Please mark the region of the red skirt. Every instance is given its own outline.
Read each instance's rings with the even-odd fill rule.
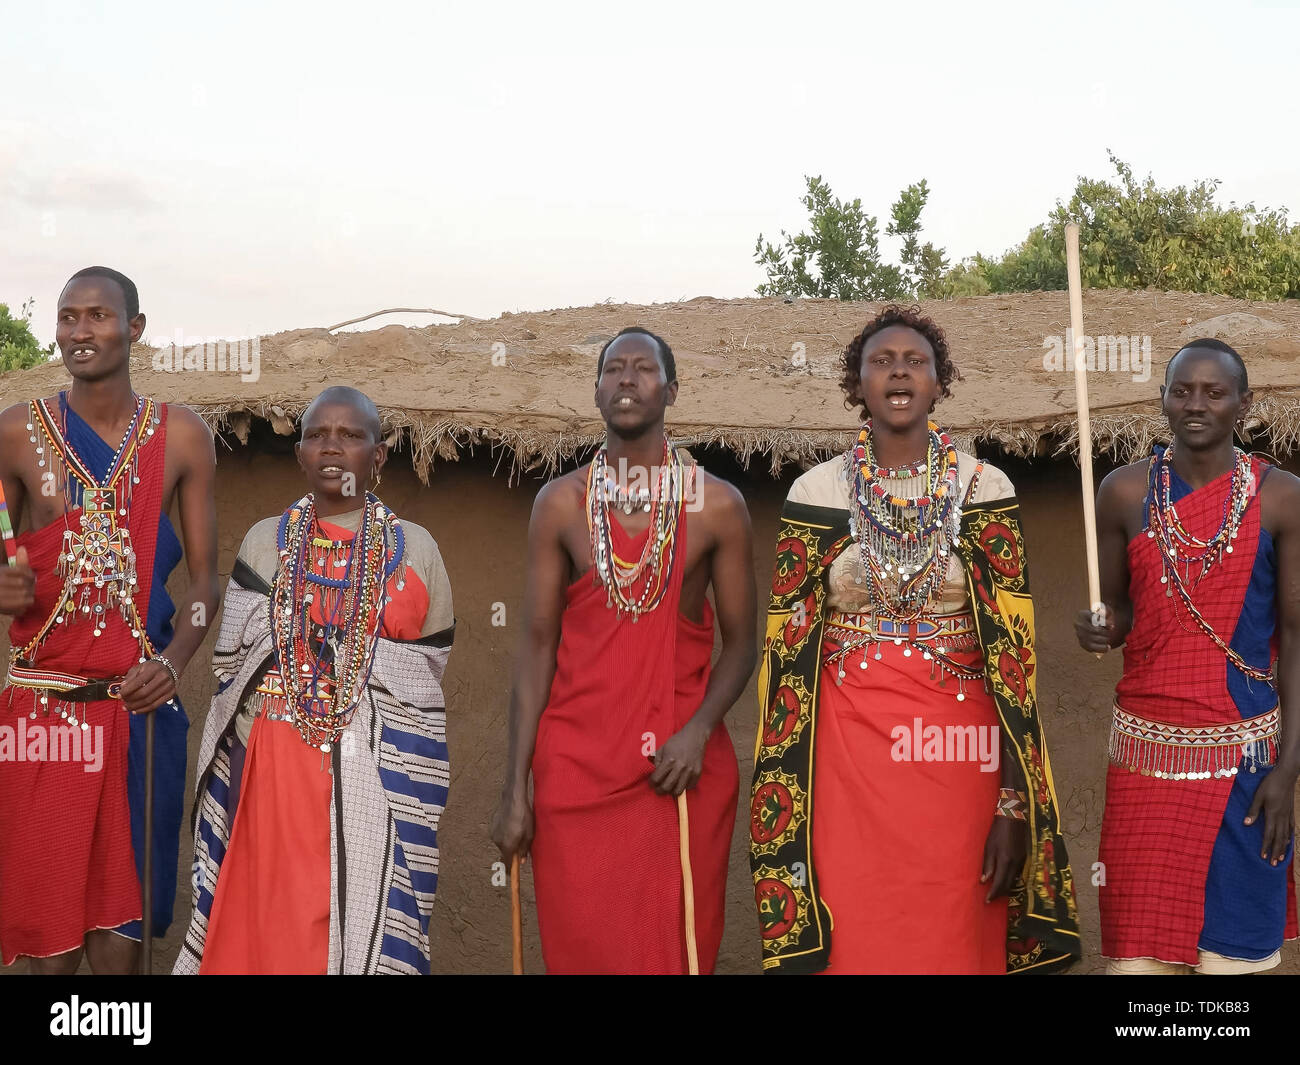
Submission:
[[[984,851],[1000,787],[1000,762],[986,772],[990,748],[1002,756],[996,704],[980,683],[967,684],[965,701],[957,701],[957,681],[950,676],[942,688],[919,652],[905,658],[902,647],[884,643],[880,662],[869,656],[866,671],[857,652],[849,656],[842,685],[837,686],[838,665],[825,665],[821,672],[814,756],[813,849],[818,888],[833,918],[828,974],[1003,974],[1006,969],[1007,899],[985,903],[989,885],[980,883]],[[952,657],[964,664],[981,660],[977,653]]]
[[[221,866],[199,974],[324,974],[328,967],[331,874],[329,810],[332,781],[328,757],[322,770],[321,752],[306,745],[290,722],[271,721],[259,714],[251,731],[230,845]]]
[[[541,945],[547,973],[679,974],[688,971],[676,798],[656,793],[648,781],[653,768],[646,755],[684,725],[700,705],[707,687],[713,641],[712,613],[707,604],[702,624],[678,615],[675,597],[635,623],[606,609],[604,592],[587,578],[570,586],[562,640],[548,706],[541,717],[533,762],[536,833],[531,852]],[[727,867],[736,813],[739,770],[726,728],[720,723],[707,741],[699,784],[687,792],[697,943],[701,973],[712,972],[723,935]]]
[[[49,957],[81,948],[87,931],[116,928],[142,916],[141,895],[132,846],[127,788],[127,765],[130,719],[119,700],[77,704],[77,713],[90,723],[77,748],[48,743],[51,736],[70,735],[71,727],[56,714],[39,713],[29,718],[35,696],[31,690],[10,688],[0,694],[0,725],[11,734],[0,740],[0,894],[0,951],[7,966],[20,956]],[[12,737],[13,750],[4,752],[3,745]],[[23,739],[21,759],[16,746]],[[81,757],[63,757],[79,750]],[[46,740],[38,746],[37,734]]]

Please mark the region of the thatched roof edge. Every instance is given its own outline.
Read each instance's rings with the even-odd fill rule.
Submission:
[[[565,461],[595,449],[604,436],[596,418],[565,430],[519,429],[464,412],[424,413],[389,407],[379,408],[390,447],[409,453],[416,474],[426,485],[435,460],[458,461],[462,453],[483,445],[509,455],[511,480],[523,472],[538,470],[545,476],[553,475]],[[746,468],[756,458],[766,458],[773,477],[789,464],[807,465],[830,457],[848,447],[856,431],[788,428],[755,429],[679,424],[669,426],[675,440],[687,447],[716,446],[730,450]],[[974,451],[979,444],[993,444],[1006,454],[1022,457],[1078,457],[1078,427],[1075,418],[1054,418],[1037,421],[1000,420],[975,428],[952,429],[953,442],[963,450]],[[1156,406],[1149,403],[1093,412],[1091,423],[1094,453],[1128,463],[1150,452],[1152,444],[1168,440],[1168,425]],[[1251,445],[1283,460],[1300,446],[1300,390],[1258,390],[1245,430]],[[281,435],[292,435],[306,404],[260,402],[193,406],[215,433],[229,433],[246,444],[253,418],[267,422]]]

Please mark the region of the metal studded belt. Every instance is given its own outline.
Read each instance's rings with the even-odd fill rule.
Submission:
[[[1124,710],[1117,702],[1114,706],[1109,748],[1111,762],[1130,771],[1161,779],[1186,780],[1224,779],[1235,776],[1243,765],[1251,774],[1261,766],[1271,766],[1276,760],[1281,711],[1276,707],[1262,715],[1229,723],[1204,726],[1183,726],[1144,719]]]

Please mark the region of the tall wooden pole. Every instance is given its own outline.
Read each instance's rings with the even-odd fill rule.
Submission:
[[[684,791],[677,796],[680,853],[683,885],[683,893],[685,916],[685,931],[688,960],[688,971],[690,975],[699,975],[699,964],[696,938],[693,876],[690,857],[689,820],[686,795]]]
[[[510,875],[512,929],[512,971],[514,975],[523,975],[522,916],[520,893],[520,857],[516,853],[512,858]]]
[[[1095,623],[1104,624],[1100,588],[1091,433],[1084,337],[1078,225],[1072,222],[1066,225],[1065,234],[1071,329],[1073,336],[1073,358],[1078,424],[1078,450],[1082,479],[1086,557],[1090,605]]]

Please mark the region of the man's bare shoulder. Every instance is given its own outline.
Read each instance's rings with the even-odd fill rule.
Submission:
[[[17,469],[20,455],[31,455],[30,448],[37,446],[30,443],[30,438],[33,434],[28,428],[31,416],[30,406],[26,403],[17,403],[0,412],[0,455],[4,455],[1,461],[5,469]]]
[[[553,520],[570,516],[575,508],[581,510],[585,497],[589,464],[553,479],[543,486],[535,498],[532,511],[534,520],[545,519]]]
[[[749,511],[743,495],[733,484],[706,471],[701,467],[697,467],[700,480],[700,498],[702,510],[713,518],[723,522],[749,521]]]
[[[1150,465],[1148,458],[1116,468],[1102,480],[1099,490],[1103,498],[1123,503],[1139,500],[1146,494]]]
[[[27,403],[16,403],[0,411],[0,432],[7,440],[12,436],[16,437],[19,433],[27,434],[26,426],[29,418],[30,408]]]
[[[168,403],[168,432],[181,434],[182,440],[209,441],[214,437],[212,431],[200,415],[187,406]]]
[[[1283,516],[1286,527],[1293,528],[1300,527],[1300,478],[1290,472],[1274,466],[1266,475],[1260,490],[1262,502],[1267,503],[1272,511]]]
[[[214,472],[216,460],[214,436],[207,424],[195,411],[183,405],[168,404],[168,449],[172,456],[178,458],[181,469],[197,473]]]

